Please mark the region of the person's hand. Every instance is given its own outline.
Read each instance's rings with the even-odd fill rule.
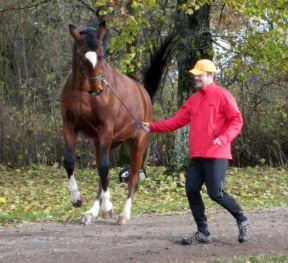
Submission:
[[[216,138],[213,142],[214,145],[218,145],[223,146],[224,145],[219,138]]]
[[[150,132],[149,124],[151,123],[148,122],[144,122],[140,123],[142,124],[142,128],[145,130],[143,131]]]

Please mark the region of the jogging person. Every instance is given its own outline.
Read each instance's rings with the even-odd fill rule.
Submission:
[[[167,119],[150,123],[142,122],[142,128],[148,132],[166,132],[175,130],[184,126],[189,123],[190,127],[189,139],[190,149],[190,162],[186,172],[186,178],[185,189],[193,217],[197,226],[197,230],[191,237],[183,238],[182,245],[204,244],[212,241],[208,227],[204,203],[202,199],[201,192],[202,185],[205,183],[209,197],[227,210],[235,219],[238,225],[239,232],[238,241],[241,243],[250,239],[250,228],[248,218],[236,200],[224,190],[225,180],[228,161],[232,159],[231,148],[231,143],[237,136],[240,132],[243,125],[243,119],[235,99],[229,91],[220,86],[215,83],[216,65],[210,60],[201,58],[189,72],[195,79],[196,91],[186,101],[180,108],[175,115]]]

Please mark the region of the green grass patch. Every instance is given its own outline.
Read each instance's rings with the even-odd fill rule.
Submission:
[[[237,257],[229,259],[223,260],[216,260],[211,262],[214,263],[264,263],[262,262],[269,263],[287,263],[288,261],[288,256],[276,256],[270,257],[272,256],[251,256],[247,257]]]
[[[234,263],[279,263],[287,263],[288,261],[288,256],[244,256],[246,257],[242,256],[241,257],[235,256],[235,257],[227,259],[220,259],[208,261],[189,261],[189,263]],[[171,261],[168,263],[185,263],[182,261]]]
[[[33,166],[22,168],[12,169],[5,166],[0,166],[0,224],[41,220],[70,221],[79,220],[82,214],[90,208],[94,202],[98,186],[98,176],[95,169],[83,169],[75,171],[75,175],[85,202],[81,208],[73,208],[70,203],[68,191],[68,187],[66,174],[64,168],[41,166]],[[250,210],[260,209],[264,207],[268,207],[279,206],[288,204],[288,169],[262,168],[257,167],[255,168],[247,167],[249,168],[230,168],[227,173],[226,190],[236,198],[245,209]],[[142,213],[188,211],[189,207],[185,194],[185,178],[184,173],[167,174],[165,168],[161,167],[147,167],[149,178],[141,180],[139,189],[135,196],[132,210],[133,214]],[[119,213],[124,206],[127,194],[127,184],[118,182],[118,173],[121,168],[111,169],[110,190],[115,213]],[[203,198],[206,205],[207,209],[216,209],[220,207],[210,200],[207,195],[205,187],[203,187]]]

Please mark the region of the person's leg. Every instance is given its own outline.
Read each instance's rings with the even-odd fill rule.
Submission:
[[[224,191],[226,172],[228,164],[228,160],[224,159],[202,159],[201,162],[204,172],[205,182],[208,194],[211,199],[219,204],[231,213],[238,223],[247,220],[241,208],[234,198]]]
[[[207,224],[207,219],[205,215],[205,208],[200,191],[204,182],[204,177],[202,168],[199,162],[199,158],[195,158],[190,160],[189,166],[186,171],[186,183],[185,185],[186,193],[189,203],[190,208],[196,224],[198,231],[205,235],[209,235]]]
[[[232,216],[236,219],[239,229],[239,242],[244,242],[250,238],[250,232],[248,220],[239,204],[238,204],[234,198],[224,191],[226,172],[228,164],[228,160],[224,159],[203,159],[201,160],[204,171],[205,182],[208,194],[211,199],[219,204],[232,214]]]

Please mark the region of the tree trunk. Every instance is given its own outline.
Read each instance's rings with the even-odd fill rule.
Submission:
[[[177,59],[179,75],[178,82],[178,106],[180,107],[183,103],[195,90],[195,86],[193,78],[187,73],[195,64],[200,58],[207,58],[211,59],[213,57],[213,53],[210,29],[210,5],[206,4],[201,7],[190,16],[178,7],[187,0],[177,0],[176,28],[179,35]],[[188,149],[189,145],[189,141],[188,137],[189,129],[188,124],[187,126],[177,131],[175,142],[175,159],[173,164],[176,169],[181,169],[186,166],[187,162],[189,159],[189,153]]]
[[[177,22],[176,26],[179,35],[178,54],[177,58],[179,74],[178,87],[178,105],[180,106],[189,96],[194,90],[194,84],[192,78],[187,73],[188,70],[192,68],[199,59],[203,58],[207,58],[211,59],[213,56],[213,52],[211,39],[210,26],[210,5],[206,4],[191,15],[188,15],[178,8],[177,11]],[[178,0],[178,6],[184,2],[187,2],[184,0]]]

